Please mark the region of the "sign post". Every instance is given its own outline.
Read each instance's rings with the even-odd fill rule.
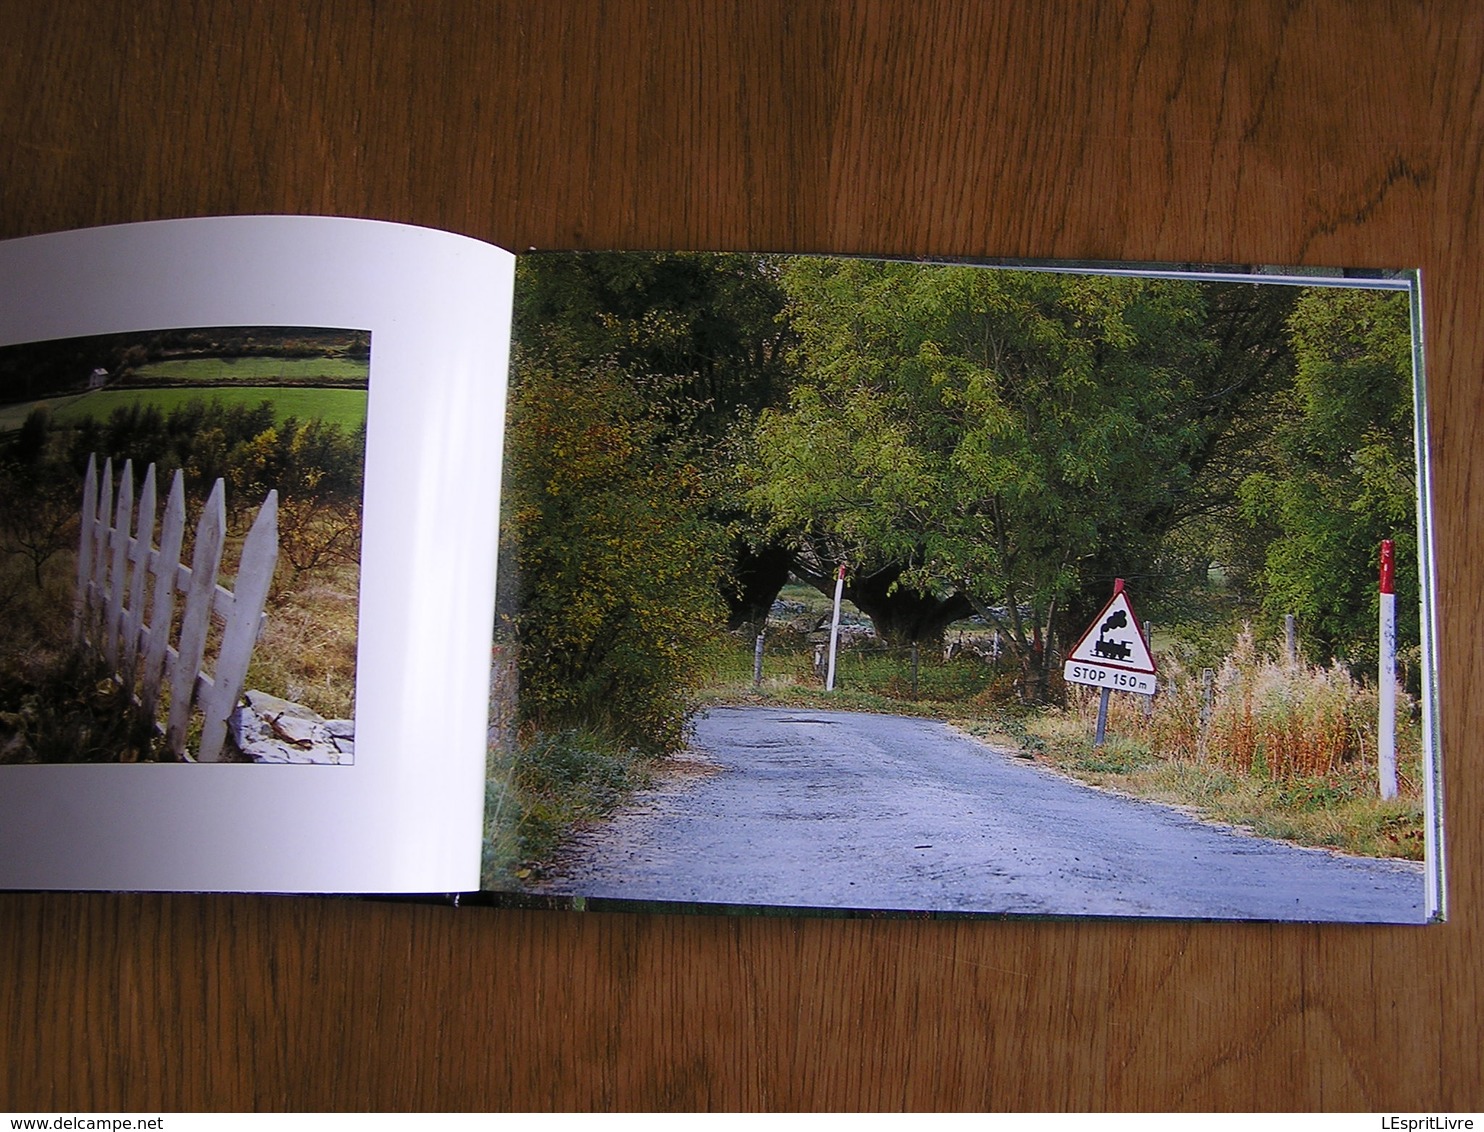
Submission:
[[[1395,617],[1394,568],[1394,542],[1384,539],[1381,545],[1380,569],[1379,666],[1378,771],[1380,792],[1383,799],[1395,798],[1398,790],[1395,744],[1396,628]]]
[[[1118,690],[1151,696],[1156,692],[1155,665],[1142,626],[1134,613],[1123,579],[1115,579],[1113,596],[1068,654],[1063,674],[1067,681],[1100,688],[1101,693],[1094,739],[1094,746],[1101,746],[1105,737],[1107,714],[1111,691]]]
[[[829,643],[826,691],[833,691],[835,678],[837,644],[839,629],[843,584],[847,568],[842,562],[837,569]]]
[[[1111,687],[1102,687],[1100,694],[1098,713],[1096,719],[1094,739],[1094,747],[1101,747],[1105,739],[1107,718],[1111,694]]]

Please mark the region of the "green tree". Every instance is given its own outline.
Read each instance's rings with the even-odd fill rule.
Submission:
[[[1168,495],[1143,512],[1125,515],[1125,536],[1106,542],[1082,564],[1085,576],[1096,581],[1094,589],[1085,588],[1068,606],[1069,625],[1084,627],[1106,598],[1108,578],[1125,577],[1137,590],[1140,612],[1153,613],[1162,624],[1212,625],[1212,614],[1229,616],[1230,600],[1214,607],[1207,599],[1212,566],[1221,566],[1226,596],[1242,604],[1255,603],[1254,547],[1239,518],[1241,482],[1266,462],[1283,390],[1291,386],[1293,365],[1286,327],[1299,289],[1288,285],[1206,282],[1199,284],[1205,310],[1203,335],[1209,355],[1201,371],[1193,376],[1193,399],[1181,412],[1200,418],[1199,441],[1185,450],[1183,463],[1188,470],[1188,490]]]
[[[670,439],[711,444],[725,437],[739,420],[749,420],[759,408],[782,400],[790,378],[786,355],[792,336],[780,317],[786,299],[778,280],[778,261],[772,257],[713,253],[562,253],[525,256],[519,261],[515,337],[527,352],[554,352],[580,365],[613,364],[639,392],[660,405]]]
[[[228,498],[241,516],[254,516],[269,490],[279,491],[279,536],[281,557],[297,572],[340,563],[355,563],[360,559],[360,507],[364,462],[364,426],[348,436],[339,426],[317,419],[303,421],[293,417],[236,441],[228,456]]]
[[[1167,534],[1196,506],[1200,471],[1237,408],[1251,395],[1259,378],[1221,366],[1224,345],[1209,323],[1213,298],[1193,282],[803,258],[784,270],[802,372],[787,410],[765,410],[757,427],[750,499],[798,544],[801,561],[850,563],[857,576],[892,579],[877,622],[885,635],[930,636],[967,605],[1003,629],[1035,696],[1058,635],[1066,637],[1068,612],[1109,591],[1108,563],[1132,573],[1154,571]],[[925,612],[915,617],[892,616],[896,601]]]
[[[1241,486],[1244,515],[1261,543],[1265,609],[1274,620],[1286,613],[1296,614],[1307,649],[1319,660],[1338,658],[1368,668],[1376,659],[1377,573],[1380,540],[1391,538],[1396,544],[1399,642],[1418,640],[1416,481],[1410,313],[1406,294],[1346,288],[1311,288],[1301,293],[1288,324],[1296,366],[1294,383],[1279,402],[1282,418],[1269,447],[1269,466],[1246,477]]]
[[[560,356],[566,365],[605,367],[644,399],[659,427],[650,433],[651,445],[685,449],[707,479],[710,517],[726,531],[726,568],[718,578],[731,626],[761,620],[787,578],[792,555],[741,502],[734,470],[735,450],[762,408],[783,402],[792,374],[788,353],[794,337],[782,314],[787,299],[779,281],[780,261],[776,257],[709,253],[553,253],[522,257],[518,269],[515,339],[527,353]]]
[[[76,520],[81,500],[80,485],[67,468],[51,457],[52,422],[46,409],[35,409],[28,414],[20,430],[0,443],[0,555],[21,557],[28,564],[31,582],[38,592],[43,584],[43,571],[48,561],[76,543]]]

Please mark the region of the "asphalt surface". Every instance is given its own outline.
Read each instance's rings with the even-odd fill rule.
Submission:
[[[716,708],[699,718],[692,753],[609,821],[580,831],[534,892],[627,900],[865,910],[1413,923],[1425,921],[1423,872],[1420,863],[1354,857],[1288,845],[1198,820],[1181,810],[1087,787],[965,736],[940,722],[809,709]]]

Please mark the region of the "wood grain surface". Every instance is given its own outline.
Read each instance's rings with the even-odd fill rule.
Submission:
[[[1422,267],[1437,495],[1451,922],[1427,929],[1101,922],[929,922],[544,913],[274,897],[0,894],[0,1110],[721,1108],[1228,1109],[1477,1110],[1484,1106],[1484,940],[1481,936],[1484,670],[1484,519],[1473,497],[1483,406],[1484,9],[1475,4],[1301,2],[1076,4],[740,2],[492,3],[135,0],[129,4],[0,2],[0,237],[111,222],[204,214],[290,211],[368,216],[453,229],[511,247],[708,248]]]

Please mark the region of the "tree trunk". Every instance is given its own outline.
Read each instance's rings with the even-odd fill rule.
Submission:
[[[769,544],[757,549],[739,541],[734,548],[733,564],[721,588],[727,608],[729,630],[737,630],[749,625],[760,626],[765,621],[773,603],[787,581],[793,565],[794,552],[778,544]]]
[[[1003,617],[987,606],[975,602],[974,610],[987,622],[1004,634],[1009,652],[1019,669],[1018,692],[1022,703],[1043,704],[1052,701],[1050,675],[1055,661],[1054,650],[1055,632],[1049,629],[1043,637],[1042,612],[1033,606],[1029,623],[1022,617],[1016,592],[1012,589],[1007,597],[1006,613]],[[1054,615],[1055,602],[1047,614],[1046,620],[1050,621]]]
[[[885,644],[902,646],[914,644],[940,646],[946,629],[951,623],[972,615],[973,609],[966,597],[956,591],[945,599],[895,584],[906,569],[902,565],[892,565],[868,574],[848,576],[842,595],[870,618],[879,639]],[[834,591],[834,569],[819,573],[800,563],[795,563],[794,572],[807,583],[832,599]]]

